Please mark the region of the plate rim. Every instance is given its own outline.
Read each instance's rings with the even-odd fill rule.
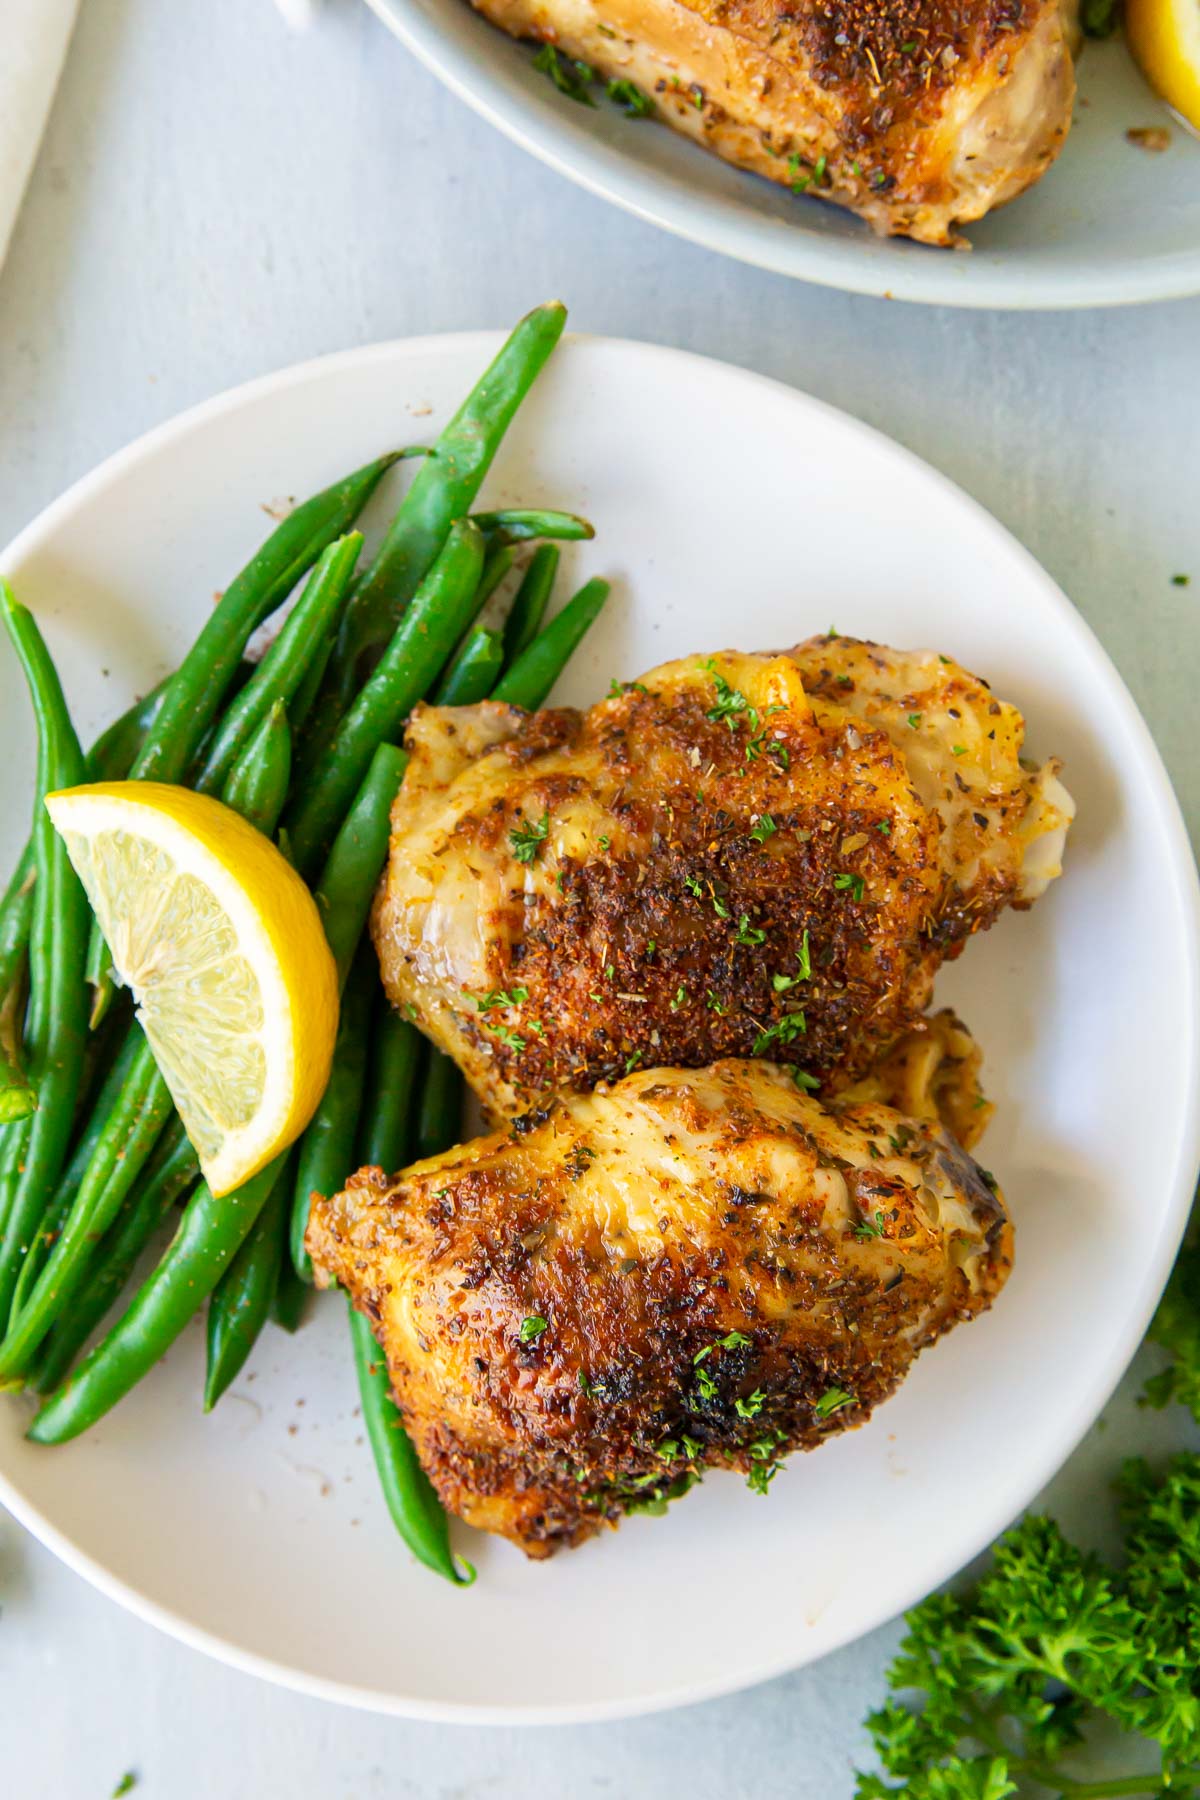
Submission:
[[[514,96],[480,72],[476,58],[438,26],[417,0],[366,0],[373,13],[457,98],[524,150],[589,193],[673,235],[746,264],[823,287],[881,299],[976,310],[1061,311],[1117,307],[1185,299],[1200,293],[1200,246],[1116,268],[1110,277],[1102,269],[1074,280],[1059,273],[1032,274],[1015,260],[997,268],[987,267],[958,286],[947,276],[964,258],[947,251],[909,260],[903,253],[879,266],[864,252],[878,241],[871,238],[841,242],[798,229],[793,232],[711,202],[692,207],[665,188],[658,176],[622,150],[597,142],[565,113],[551,125],[541,121]]]
[[[1041,564],[999,520],[941,471],[876,427],[788,383],[718,358],[641,340],[568,332],[563,346],[598,346],[629,355],[687,363],[699,380],[709,368],[826,416],[898,456],[972,515],[978,528],[1018,561],[1077,637],[1079,650],[1107,682],[1140,754],[1139,768],[1168,846],[1170,879],[1187,949],[1180,979],[1189,990],[1187,1042],[1182,1048],[1191,1112],[1180,1121],[1168,1206],[1164,1210],[1159,1241],[1123,1323],[1080,1409],[1077,1427],[1059,1441],[1051,1462],[1027,1471],[1015,1511],[1008,1499],[980,1514],[969,1552],[942,1579],[949,1579],[998,1537],[1070,1457],[1117,1387],[1141,1342],[1175,1256],[1188,1218],[1200,1152],[1200,879],[1176,794],[1149,728],[1120,673],[1087,621]],[[608,1723],[726,1697],[820,1660],[902,1614],[929,1592],[926,1581],[896,1589],[901,1597],[887,1616],[860,1630],[852,1624],[816,1655],[775,1656],[703,1682],[674,1683],[636,1697],[587,1703],[502,1705],[418,1699],[298,1669],[227,1639],[145,1594],[78,1546],[19,1491],[0,1468],[0,1504],[59,1560],[125,1609],[184,1644],[234,1668],[311,1697],[381,1714],[440,1724],[508,1726]],[[451,350],[488,359],[504,340],[505,332],[480,330],[387,340],[313,357],[241,383],[184,409],[113,452],[44,507],[0,552],[0,572],[13,570],[48,541],[73,510],[168,445],[211,422],[317,377],[334,378],[345,368]]]

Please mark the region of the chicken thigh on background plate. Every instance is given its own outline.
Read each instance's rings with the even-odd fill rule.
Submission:
[[[1028,906],[1058,872],[1072,807],[1054,764],[1024,766],[1022,716],[956,663],[932,653],[902,653],[830,634],[785,653],[700,655],[664,665],[582,713],[565,707],[529,716],[503,705],[415,710],[408,734],[411,764],[393,811],[391,860],[373,912],[373,932],[389,997],[455,1058],[492,1117],[515,1116],[553,1093],[588,1089],[638,1068],[700,1066],[720,1057],[764,1056],[794,1065],[825,1096],[861,1077],[925,1012],[938,966],[1009,906]]]
[[[541,39],[605,77],[641,87],[658,117],[734,164],[854,211],[882,234],[909,236],[934,245],[961,242],[956,228],[1023,192],[1045,172],[1066,141],[1075,89],[1071,50],[1076,4],[1049,0],[796,0],[784,6],[754,0],[473,0],[478,10],[515,37]]]

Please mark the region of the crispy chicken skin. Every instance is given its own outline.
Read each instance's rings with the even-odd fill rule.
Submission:
[[[863,1075],[925,1011],[937,967],[1009,905],[1026,906],[1058,871],[1071,805],[1051,763],[1036,771],[1020,766],[1024,721],[971,674],[933,653],[901,653],[843,638],[820,638],[782,654],[727,654],[666,664],[584,713],[562,708],[530,716],[493,703],[458,710],[417,708],[408,735],[411,763],[393,812],[390,864],[373,912],[373,932],[388,995],[458,1062],[492,1118],[518,1115],[548,1093],[587,1089],[637,1066],[697,1067],[720,1057],[762,1055],[797,1064],[828,1095]]]
[[[735,1468],[762,1489],[784,1455],[859,1423],[898,1386],[921,1348],[988,1306],[1008,1274],[1012,1235],[995,1185],[940,1128],[865,1101],[827,1108],[796,1089],[790,1071],[765,1062],[722,1061],[702,1070],[647,1070],[389,1177],[363,1169],[332,1200],[315,1196],[306,1239],[320,1280],[337,1279],[376,1329],[407,1430],[445,1506],[471,1524],[507,1537],[535,1558],[581,1541],[628,1510],[681,1493],[703,1467]]]
[[[513,36],[546,40],[610,78],[630,79],[653,98],[658,116],[732,163],[855,211],[878,232],[941,245],[959,242],[957,228],[1026,190],[1056,158],[1069,129],[1074,91],[1069,22],[1058,0],[792,0],[784,7],[761,0],[473,0],[479,11]]]

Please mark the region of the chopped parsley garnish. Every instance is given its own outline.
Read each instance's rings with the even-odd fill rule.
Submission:
[[[720,919],[728,919],[730,916],[729,908],[719,896],[715,894],[712,897],[712,903],[714,911]]]
[[[579,1369],[578,1374],[578,1385],[581,1392],[585,1397],[591,1397],[593,1390],[592,1385],[586,1373],[583,1369]]]
[[[513,828],[509,833],[509,842],[513,857],[520,863],[531,865],[535,860],[540,846],[548,836],[549,822],[548,808],[538,821]]]
[[[956,757],[964,756],[967,752],[966,746],[959,745],[955,745],[951,747],[952,749],[952,754]]]
[[[767,753],[777,761],[782,771],[787,772],[790,768],[790,753],[786,745],[777,740],[772,740],[766,745]]]
[[[701,665],[704,672],[710,674],[717,697],[714,706],[707,710],[706,717],[713,722],[725,722],[731,731],[737,729],[735,721],[739,715],[752,710],[744,693],[733,687],[715,667],[715,660],[711,658]]]
[[[828,159],[823,153],[818,159],[813,168],[812,179],[819,186],[826,178]]]
[[[812,974],[809,935],[807,928],[804,932],[801,949],[796,953],[800,972],[794,977],[778,974],[773,975],[773,987],[776,992],[784,992],[801,982],[811,980]]]
[[[820,1086],[819,1081],[806,1071],[794,1066],[792,1070],[792,1077],[797,1087],[803,1090],[813,1092],[818,1091]]]
[[[877,822],[876,829],[885,836],[890,835],[891,829],[890,821],[884,820]]]
[[[766,842],[768,838],[775,834],[778,828],[770,814],[762,814],[751,828],[750,837],[761,845]]]
[[[885,1216],[882,1210],[876,1210],[873,1219],[862,1218],[854,1229],[854,1236],[858,1239],[863,1241],[884,1237],[884,1220]]]
[[[1190,584],[1190,576],[1185,573],[1176,573],[1171,576],[1171,585],[1182,588],[1187,588]]]
[[[706,1002],[707,1008],[719,1017],[727,1016],[728,1008],[714,991],[709,989]]]
[[[915,730],[920,726],[922,715],[919,711],[907,715],[907,720],[909,727]]]
[[[695,896],[700,897],[703,893],[703,884],[699,878],[693,875],[690,875],[685,878],[685,885],[688,891]]]
[[[541,1315],[530,1315],[522,1319],[518,1335],[521,1345],[528,1345],[533,1343],[546,1331],[548,1324],[547,1318]]]
[[[605,91],[608,98],[618,105],[630,117],[646,117],[652,115],[655,109],[653,102],[647,94],[631,80],[620,78],[615,78],[608,81]]]
[[[515,986],[509,990],[493,990],[476,999],[475,1003],[479,1011],[484,1012],[498,1008],[516,1008],[529,1000],[529,990],[522,986]]]
[[[814,1409],[818,1418],[825,1419],[844,1408],[857,1404],[856,1396],[847,1390],[837,1386],[827,1389],[817,1401]]]
[[[527,1040],[513,1029],[497,1022],[484,1020],[485,1028],[510,1050],[519,1055],[523,1053],[527,1046]]]
[[[697,1386],[701,1399],[708,1400],[716,1399],[717,1391],[716,1383],[708,1369],[700,1368],[697,1372]]]
[[[841,872],[835,875],[833,886],[839,890],[849,890],[855,902],[862,900],[864,891],[864,879],[861,874],[849,872]]]
[[[599,847],[603,852],[609,849],[611,841],[610,836],[601,834],[597,840]]]
[[[704,1347],[693,1356],[694,1365],[701,1364],[718,1349],[733,1349],[750,1347],[752,1340],[746,1335],[735,1329],[723,1337]]]
[[[735,943],[745,947],[757,947],[766,941],[766,934],[765,930],[751,926],[748,914],[742,914],[735,937]]]
[[[806,1032],[807,1028],[806,1017],[803,1010],[795,1010],[785,1014],[768,1028],[759,1033],[752,1048],[752,1055],[756,1057],[764,1055],[767,1049],[773,1044],[785,1045],[792,1042],[798,1036]]]
[[[739,1416],[748,1420],[755,1418],[760,1413],[765,1402],[766,1396],[763,1390],[757,1388],[749,1397],[735,1399],[735,1409]]]
[[[122,1797],[131,1793],[137,1784],[137,1775],[131,1770],[124,1773],[112,1792],[111,1800],[122,1800]]]
[[[778,1458],[778,1449],[784,1440],[782,1433],[776,1432],[756,1440],[748,1448],[755,1465],[747,1476],[747,1484],[751,1491],[765,1495],[771,1482],[779,1471],[781,1464]]]
[[[674,998],[670,1003],[670,1011],[677,1012],[688,1000],[688,994],[685,987],[681,986],[677,988]]]
[[[911,1128],[902,1125],[897,1128],[897,1133],[888,1135],[888,1142],[893,1151],[898,1155],[905,1154],[914,1134]]]
[[[624,1071],[626,1075],[632,1072],[642,1060],[643,1053],[639,1050],[630,1054],[626,1059],[624,1066]]]
[[[585,62],[567,57],[550,44],[543,44],[533,59],[534,68],[547,75],[559,91],[579,103],[594,107],[595,103],[588,89],[596,80],[595,70]]]

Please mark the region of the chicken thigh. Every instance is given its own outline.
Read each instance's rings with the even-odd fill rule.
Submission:
[[[513,36],[544,40],[610,80],[635,83],[650,99],[658,117],[729,161],[793,189],[849,208],[879,232],[942,245],[962,242],[957,229],[1024,191],[1046,171],[1066,140],[1075,88],[1070,44],[1074,1],[1036,0],[792,0],[783,6],[759,0],[473,0],[479,11]]]
[[[805,1084],[827,1096],[862,1076],[925,1012],[937,967],[1008,906],[1027,906],[1057,873],[1072,807],[1051,762],[1039,769],[1022,764],[1022,716],[951,660],[826,636],[781,654],[726,654],[665,664],[583,713],[561,708],[530,716],[493,702],[462,709],[417,708],[409,729],[410,767],[393,811],[390,863],[373,912],[373,932],[389,997],[457,1061],[492,1117],[516,1116],[555,1092],[586,1089],[639,1068],[700,1066],[719,1057],[767,1056],[801,1070]]]
[[[471,1524],[507,1537],[535,1558],[578,1543],[631,1510],[662,1505],[711,1466],[738,1470],[764,1492],[786,1454],[860,1423],[896,1388],[923,1347],[989,1305],[1008,1274],[1012,1236],[996,1184],[938,1127],[865,1100],[825,1107],[796,1088],[791,1071],[766,1062],[723,1061],[699,1070],[645,1070],[394,1176],[366,1168],[330,1200],[315,1194],[306,1240],[321,1281],[338,1280],[374,1326],[408,1434],[444,1505]]]

